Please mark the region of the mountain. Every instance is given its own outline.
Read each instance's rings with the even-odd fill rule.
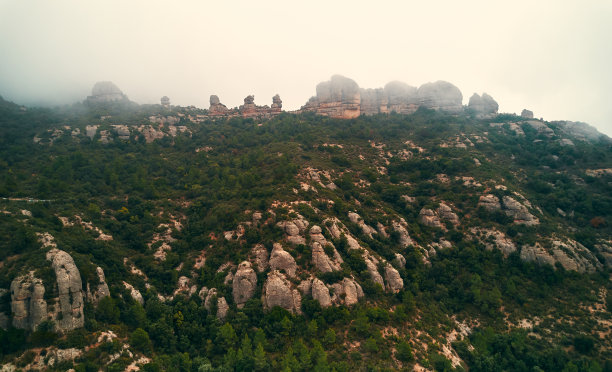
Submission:
[[[297,112],[283,112],[280,96],[274,96],[271,106],[256,106],[252,95],[238,108],[227,108],[213,95],[209,110],[171,105],[167,96],[159,106],[134,104],[112,83],[98,84],[85,102],[53,109],[27,108],[0,100],[0,349],[4,371],[19,368],[51,370],[222,370],[526,370],[612,370],[610,269],[612,265],[612,140],[584,123],[547,121],[497,112],[497,102],[487,94],[471,96],[468,106],[462,106],[462,92],[448,82],[429,83],[417,88],[396,81],[378,89],[364,89],[348,78],[337,76],[317,86],[317,95]]]

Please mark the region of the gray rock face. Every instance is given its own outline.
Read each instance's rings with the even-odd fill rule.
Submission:
[[[388,101],[386,93],[383,89],[360,89],[360,108],[362,114],[370,115],[374,115],[380,113],[388,113]]]
[[[506,258],[512,253],[516,251],[516,246],[512,240],[508,238],[505,234],[497,230],[493,229],[475,228],[471,228],[470,230],[473,235],[478,236],[478,240],[483,244],[487,250],[499,249]]]
[[[360,285],[352,278],[345,278],[339,283],[334,283],[331,287],[333,290],[332,302],[335,304],[344,304],[348,306],[354,305],[358,302],[360,298],[364,297],[363,291]]]
[[[257,244],[252,248],[251,253],[256,267],[258,272],[264,272],[268,267],[268,259],[269,255],[267,250],[263,244]]]
[[[170,101],[169,97],[165,96],[162,96],[160,100],[161,105],[165,107],[169,107],[170,105]]]
[[[280,111],[282,108],[282,101],[279,95],[277,94],[271,98],[273,102],[271,106],[272,109],[276,109]]]
[[[240,264],[236,273],[233,279],[233,286],[232,284],[234,302],[237,304],[238,308],[242,308],[247,301],[252,297],[256,289],[257,283],[257,276],[255,272],[252,268],[250,262],[245,261]]]
[[[101,267],[96,267],[96,271],[98,278],[98,283],[93,292],[88,296],[90,301],[96,305],[102,298],[110,296],[109,288],[105,280],[105,275]]]
[[[322,281],[315,277],[312,282],[311,292],[313,299],[317,300],[323,308],[329,307],[332,304],[330,295],[329,290]]]
[[[16,328],[31,330],[35,330],[38,325],[47,319],[47,304],[44,299],[45,288],[41,279],[35,277],[33,271],[28,274],[17,277],[12,282],[10,287],[11,297],[11,310],[13,314],[13,318],[12,325]]]
[[[208,292],[204,303],[204,307],[209,311],[211,311],[213,304],[213,299],[215,298],[217,299],[216,303],[217,309],[216,318],[222,320],[226,318],[229,307],[225,298],[218,296],[217,288],[211,288]]]
[[[275,243],[270,257],[269,264],[272,270],[283,270],[287,275],[291,277],[295,277],[297,268],[297,265],[294,258],[287,252],[282,248],[281,244]]]
[[[533,119],[534,117],[534,115],[532,111],[525,109],[523,109],[521,113],[521,117],[526,118]]]
[[[587,248],[572,240],[555,240],[551,242],[553,246],[547,249],[538,242],[532,246],[523,246],[521,250],[520,256],[522,260],[535,262],[541,265],[548,264],[554,267],[557,262],[566,270],[576,271],[581,273],[588,272],[593,272],[602,267],[602,266],[592,253]]]
[[[401,221],[393,221],[392,224],[393,229],[398,233],[399,233],[399,242],[402,247],[405,248],[409,247],[409,246],[414,244],[414,243],[409,234],[405,226],[407,225],[403,218],[399,220]]]
[[[325,273],[340,270],[340,266],[336,263],[325,253],[324,249],[319,242],[313,242],[311,246],[312,246],[312,260],[313,264],[319,272]]]
[[[504,211],[506,214],[514,219],[514,223],[519,224],[523,224],[529,226],[531,226],[539,224],[539,219],[532,215],[525,206],[520,203],[513,198],[509,196],[504,196],[503,199]]]
[[[520,256],[521,260],[535,262],[541,265],[547,264],[553,266],[554,266],[555,261],[553,257],[538,243],[533,246],[523,246],[521,249]]]
[[[67,253],[58,249],[53,249],[46,253],[47,260],[51,261],[52,268],[54,269],[56,276],[59,295],[59,313],[55,320],[57,329],[64,331],[83,327],[84,323],[83,306],[83,296],[81,276],[71,256]]]
[[[369,257],[364,257],[364,260],[366,264],[366,266],[372,280],[376,283],[380,284],[382,288],[385,288],[383,279],[379,272],[378,271],[376,263]]]
[[[209,110],[209,114],[214,116],[215,115],[225,115],[228,111],[227,107],[221,103],[220,102],[219,97],[216,95],[211,95],[209,100],[210,104]]]
[[[418,222],[426,226],[440,228],[444,228],[444,227],[441,223],[439,217],[435,214],[433,210],[424,208],[419,212]]]
[[[144,299],[142,295],[139,290],[134,287],[130,284],[124,281],[123,280],[123,284],[126,289],[130,292],[130,296],[137,302],[142,305],[144,305]]]
[[[263,288],[262,300],[264,307],[264,309],[269,310],[276,306],[283,308],[293,313],[301,313],[301,297],[297,289],[291,289],[291,284],[280,271],[274,270],[268,274],[268,276]]]
[[[447,205],[441,202],[437,210],[437,213],[440,218],[440,219],[445,220],[451,223],[456,226],[460,224],[457,214],[453,212],[451,208]]]
[[[97,82],[94,86],[92,90],[92,95],[87,97],[86,102],[92,104],[113,102],[120,101],[127,101],[127,97],[123,93],[115,84],[109,81],[104,81],[102,82]]]
[[[459,113],[463,111],[462,101],[463,97],[461,92],[457,87],[450,83],[443,81],[439,81],[432,83],[427,83],[420,86],[417,91],[418,104],[427,108],[446,111],[452,113]]]
[[[372,227],[366,224],[359,214],[358,214],[354,212],[348,212],[348,216],[350,221],[358,225],[364,234],[371,238],[372,238],[372,234],[377,234],[377,231]]]
[[[384,88],[388,102],[388,112],[396,112],[402,114],[409,114],[415,112],[418,108],[418,101],[417,88],[398,81],[393,81],[386,84]]]
[[[471,109],[480,117],[490,117],[494,116],[497,112],[499,107],[498,103],[489,95],[487,93],[483,93],[482,97],[475,92],[471,98],[470,98],[468,106]]]
[[[483,208],[489,212],[494,212],[498,210],[501,210],[501,205],[499,200],[498,197],[492,194],[487,194],[489,195],[484,195],[479,198],[478,206],[482,206]]]
[[[394,262],[397,266],[401,268],[405,268],[406,262],[406,260],[404,256],[398,253],[395,253],[395,257]]]
[[[385,267],[385,279],[387,283],[387,290],[391,292],[396,293],[400,291],[404,287],[404,283],[398,271],[389,264],[387,263]]]

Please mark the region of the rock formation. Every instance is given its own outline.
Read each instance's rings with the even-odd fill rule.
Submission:
[[[332,291],[333,289],[332,302],[335,304],[344,304],[348,306],[354,305],[358,302],[360,298],[364,297],[364,293],[360,285],[352,278],[345,278],[341,282],[331,285]]]
[[[258,272],[264,272],[268,267],[268,260],[269,256],[267,250],[263,244],[256,244],[251,251],[251,255]]]
[[[418,108],[417,88],[398,81],[393,81],[385,84],[384,90],[388,104],[387,109],[386,107],[387,112],[394,112],[402,114],[410,114],[415,112]]]
[[[238,308],[242,308],[247,301],[252,297],[256,289],[257,283],[257,275],[251,266],[250,262],[245,261],[240,264],[236,273],[234,276],[232,285],[234,302],[237,304]]]
[[[227,118],[238,117],[264,119],[274,117],[282,112],[282,100],[278,94],[271,98],[273,102],[271,106],[257,106],[254,101],[254,95],[249,95],[244,98],[244,104],[237,108],[228,109],[225,105],[221,104],[218,96],[214,95],[210,95],[210,106],[207,115],[201,116],[204,118],[210,117],[211,118]]]
[[[18,277],[13,280],[10,287],[11,299],[11,310],[13,314],[12,324],[15,328],[35,330],[38,325],[47,319],[47,304],[44,298],[45,289],[42,280],[34,276],[34,271]]]
[[[523,109],[521,113],[521,117],[531,119],[535,118],[534,117],[534,115],[532,111],[525,109]]]
[[[213,299],[216,298],[216,304],[217,310],[216,315],[217,319],[223,320],[227,315],[229,307],[225,298],[221,296],[218,296],[217,288],[211,288],[207,293],[206,298],[204,302],[204,306],[207,311],[211,311],[213,307]]]
[[[83,306],[84,308],[81,276],[71,256],[67,253],[61,250],[54,248],[47,252],[46,257],[51,263],[56,275],[59,298],[59,309],[54,309],[55,315],[56,329],[65,331],[83,327],[84,323]]]
[[[169,97],[165,96],[163,96],[160,100],[161,105],[164,107],[170,107],[170,101]]]
[[[398,271],[394,268],[388,263],[387,263],[384,270],[385,278],[387,285],[386,287],[388,291],[395,293],[399,292],[404,286],[404,283]]]
[[[144,305],[144,299],[142,295],[139,290],[134,287],[130,284],[124,281],[123,280],[123,284],[126,289],[130,292],[130,296],[137,302],[142,305]]]
[[[103,270],[100,266],[96,268],[96,273],[98,277],[98,283],[93,292],[90,292],[89,287],[89,283],[87,284],[88,290],[88,300],[96,305],[102,298],[110,296],[109,288],[105,280],[105,275]]]
[[[284,271],[287,275],[291,277],[295,277],[297,268],[297,265],[294,258],[288,252],[283,249],[281,244],[275,242],[270,256],[269,265],[272,270],[280,270]]]
[[[227,114],[228,110],[226,106],[220,103],[219,97],[216,95],[211,95],[209,100],[210,104],[209,110],[208,111],[210,116],[222,116]]]
[[[523,224],[529,226],[535,225],[539,224],[539,219],[532,215],[525,206],[520,203],[513,198],[509,196],[504,196],[503,199],[504,211],[506,214],[514,219],[514,223],[519,224]]]
[[[329,290],[322,281],[315,277],[312,282],[311,288],[311,292],[313,299],[317,300],[321,306],[321,307],[325,308],[331,306],[332,303],[330,295]]]
[[[97,82],[94,86],[92,90],[92,95],[87,97],[86,103],[91,104],[107,103],[111,102],[128,101],[128,99],[118,87],[113,83],[109,81],[104,81],[102,82]]]
[[[485,93],[481,96],[476,93],[474,93],[470,99],[468,104],[468,108],[472,110],[478,117],[485,118],[489,118],[495,116],[499,108],[498,104],[489,94]]]
[[[499,200],[498,197],[492,194],[487,194],[489,195],[484,195],[479,198],[478,206],[482,206],[483,208],[489,212],[494,212],[501,209],[501,205]]]
[[[282,106],[282,101],[279,95],[277,93],[272,99],[273,102],[270,108],[276,112],[281,112]]]
[[[421,106],[432,109],[445,111],[451,113],[459,113],[463,111],[462,100],[463,99],[461,91],[457,87],[450,83],[443,81],[438,81],[431,83],[426,83],[420,86],[417,91],[418,103]]]
[[[424,208],[419,212],[418,222],[424,225],[429,227],[444,228],[444,227],[441,223],[439,218],[435,213],[433,210]]]
[[[301,313],[301,297],[297,289],[291,289],[291,284],[282,273],[276,270],[274,270],[269,273],[263,288],[262,302],[263,302],[264,309],[269,310],[276,306],[283,308],[293,313]]]

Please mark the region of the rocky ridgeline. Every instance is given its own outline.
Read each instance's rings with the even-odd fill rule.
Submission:
[[[272,106],[257,106],[254,102],[254,96],[250,95],[244,98],[244,104],[236,108],[228,109],[225,105],[221,103],[217,95],[210,95],[210,106],[208,111],[208,115],[204,115],[203,118],[230,118],[234,117],[253,118],[257,118],[264,119],[273,117],[280,114],[282,111],[282,100],[278,94],[272,98]]]
[[[355,81],[339,75],[333,75],[331,80],[318,84],[316,88],[316,96],[312,97],[298,112],[314,112],[318,114],[331,117],[348,119],[357,117],[363,114],[368,115],[395,112],[403,114],[410,114],[415,112],[420,106],[432,109],[439,110],[455,114],[463,112],[462,100],[463,96],[460,90],[452,84],[444,81],[440,81],[424,84],[417,88],[401,82],[395,81],[388,83],[384,88],[372,89],[364,89],[359,87]],[[471,102],[470,108],[480,115],[493,115],[497,113],[498,104],[488,95],[483,93],[483,97],[477,96]]]
[[[48,320],[53,322],[55,330],[61,332],[76,329],[84,326],[84,292],[80,273],[74,262],[73,258],[66,252],[56,248],[54,243],[43,245],[52,248],[46,252],[46,259],[49,261],[55,277],[55,283],[44,283],[42,279],[37,277],[36,271],[32,270],[15,278],[10,285],[12,324],[15,328],[34,330],[43,322]],[[99,282],[92,293],[88,284],[87,298],[95,304],[102,298],[110,295],[103,271],[99,266],[97,272]],[[50,294],[45,295],[45,284],[52,286],[58,297],[48,298]]]

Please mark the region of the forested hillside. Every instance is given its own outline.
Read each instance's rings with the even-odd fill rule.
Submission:
[[[408,116],[394,113],[335,120],[310,113],[284,114],[265,120],[239,118],[195,120],[205,109],[124,103],[93,105],[79,104],[55,109],[25,108],[0,99],[0,327],[0,354],[4,368],[91,371],[122,371],[131,366],[147,371],[348,371],[352,370],[519,371],[612,371],[612,284],[612,140],[581,123],[534,120],[506,114],[483,120],[468,109],[453,115],[423,108]]]

